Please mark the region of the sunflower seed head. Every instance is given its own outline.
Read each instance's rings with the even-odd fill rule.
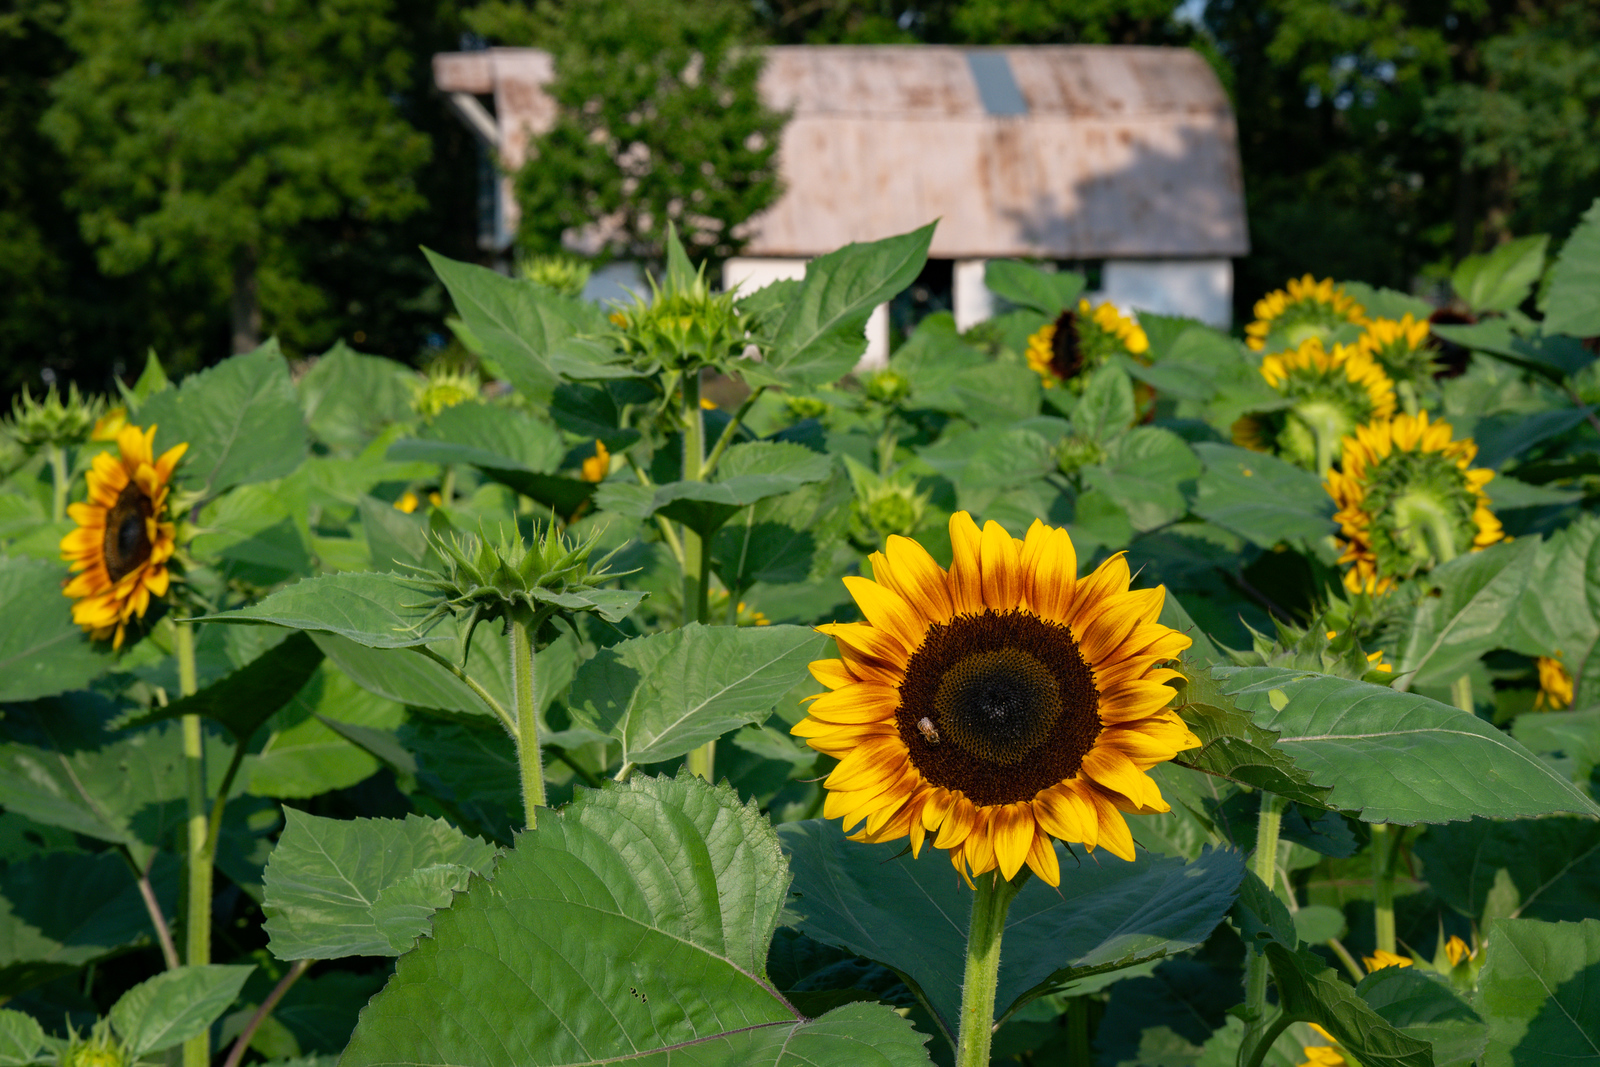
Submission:
[[[75,384],[71,384],[64,400],[54,385],[50,385],[44,398],[36,400],[25,385],[21,395],[13,400],[11,417],[3,423],[5,431],[25,448],[31,451],[46,446],[64,446],[80,444],[88,439],[105,407],[105,401],[98,396],[83,397]]]

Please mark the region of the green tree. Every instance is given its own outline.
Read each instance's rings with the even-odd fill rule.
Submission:
[[[399,115],[389,95],[404,86],[410,60],[396,44],[388,0],[196,0],[182,5],[161,0],[75,0],[62,26],[62,36],[81,58],[53,83],[54,100],[42,124],[72,168],[66,197],[105,274],[118,275],[150,270],[200,276],[231,297],[232,348],[253,348],[264,329],[314,313],[327,297],[303,278],[293,231],[307,222],[351,216],[392,221],[424,206],[411,175],[428,158],[429,141]]]
[[[565,233],[594,226],[603,253],[661,262],[670,221],[694,258],[722,259],[735,254],[743,243],[740,224],[772,203],[780,192],[774,157],[784,117],[761,103],[756,88],[762,65],[747,8],[736,0],[570,0],[529,9],[501,1],[484,5],[468,17],[477,30],[506,42],[544,47],[554,56],[555,80],[546,88],[560,109],[554,128],[532,143],[529,162],[517,176],[516,189],[523,215],[518,240],[531,253],[559,251]]]

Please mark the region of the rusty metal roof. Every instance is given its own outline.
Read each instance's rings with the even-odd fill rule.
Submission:
[[[813,256],[855,241],[901,233],[940,217],[930,254],[942,258],[1033,256],[1058,259],[1237,256],[1249,251],[1236,134],[1228,99],[1203,57],[1189,49],[1131,46],[1046,46],[976,49],[936,46],[790,46],[770,48],[760,90],[769,104],[792,113],[779,150],[785,195],[751,224],[750,256]],[[548,127],[554,109],[540,87],[551,75],[548,55],[530,50],[497,49],[435,56],[435,80],[444,91],[495,95],[503,160],[514,168],[526,157],[527,136]]]

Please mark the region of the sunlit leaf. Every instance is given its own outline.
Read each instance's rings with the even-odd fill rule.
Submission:
[[[1486,933],[1486,956],[1479,977],[1478,1008],[1489,1024],[1489,1039],[1482,1061],[1484,1067],[1566,1067],[1595,1060],[1600,1049],[1600,985],[1594,977],[1600,969],[1600,919],[1586,918],[1576,923],[1548,923],[1530,919],[1498,919],[1491,923]]]
[[[109,1011],[112,1025],[134,1056],[142,1056],[174,1047],[204,1032],[235,1000],[254,966],[203,965],[181,967],[167,971],[136,985],[121,996]]]

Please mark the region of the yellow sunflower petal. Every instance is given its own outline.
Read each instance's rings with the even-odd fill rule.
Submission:
[[[1012,611],[1021,600],[1023,592],[1019,543],[999,524],[991,520],[983,528],[980,544],[983,598],[988,609],[1001,612]]]
[[[968,512],[960,511],[952,515],[948,526],[954,555],[948,579],[953,610],[956,614],[978,613],[984,610],[981,563],[981,548],[982,534]]]

